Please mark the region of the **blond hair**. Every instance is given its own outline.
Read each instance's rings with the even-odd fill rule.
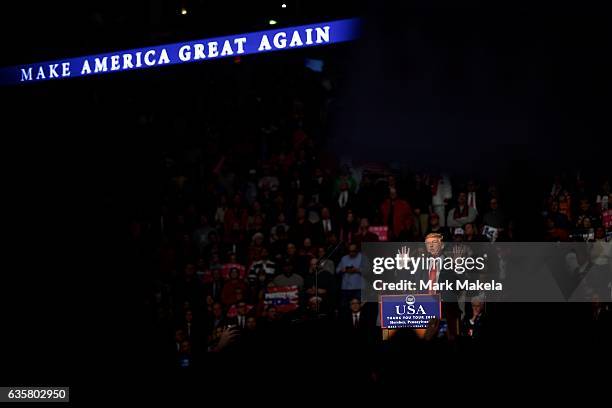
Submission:
[[[442,241],[443,241],[443,235],[439,233],[431,232],[433,233],[430,233],[425,236],[425,240],[427,240],[429,238],[436,238]]]

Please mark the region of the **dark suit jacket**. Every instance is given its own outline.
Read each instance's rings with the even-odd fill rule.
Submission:
[[[376,325],[376,319],[379,311],[377,303],[371,302],[363,305],[361,309],[359,323],[359,328],[354,328],[353,321],[353,313],[350,311],[343,312],[338,317],[338,326],[341,331],[342,337],[352,339],[358,341],[353,345],[375,342],[380,336],[380,330]]]
[[[233,316],[235,317],[227,318],[226,324],[229,325],[236,325],[234,326],[241,328],[239,329],[244,329],[244,328],[239,326],[238,321],[238,316]],[[245,327],[246,325],[246,320],[249,316],[247,315],[244,317],[245,321]]]
[[[359,323],[359,327],[355,329],[353,322],[353,313],[351,311],[342,313],[339,317],[339,325],[346,331],[364,331],[368,327],[369,323],[367,314],[362,310],[360,313]]]
[[[213,331],[219,327],[224,327],[227,323],[227,319],[222,317],[219,321],[215,321],[214,317],[210,317],[208,323],[208,333],[206,333],[210,335]]]
[[[457,275],[454,271],[450,270],[442,270],[440,274],[439,281],[442,282],[448,281],[448,282],[453,284],[454,290],[446,290],[441,292],[441,299],[446,302],[457,302],[458,298],[459,291],[456,290],[456,281],[465,279],[467,277],[464,275]]]
[[[222,292],[223,284],[222,280],[218,280],[217,282],[212,282],[204,284],[204,294],[207,295],[212,295],[215,300],[219,300]]]
[[[474,340],[480,340],[486,336],[487,319],[486,314],[480,314],[474,322],[474,324],[470,324],[470,318],[467,316],[465,316],[462,322],[462,333],[464,336],[468,336],[471,329],[471,338]]]
[[[462,280],[466,278],[465,274],[460,275],[451,270],[441,269],[439,276],[437,280],[439,283],[448,281],[448,282],[453,284],[453,290],[449,290],[439,291],[436,293],[440,294],[442,301],[451,302],[456,302],[458,298],[458,293],[456,289],[456,283],[457,279]],[[429,280],[429,270],[426,266],[420,269],[416,274],[421,281],[425,282]],[[444,264],[444,260],[448,257],[442,255],[442,264]],[[424,258],[426,261],[427,257]]]
[[[476,206],[479,216],[481,216],[489,210],[489,204],[488,202],[490,198],[489,194],[485,191],[481,189],[478,189],[475,191],[476,195]],[[467,196],[466,204],[469,204],[469,192],[466,192]]]
[[[355,204],[355,199],[354,194],[349,192],[346,203],[344,207],[340,207],[338,200],[339,200],[339,194],[336,194],[333,198],[333,203],[332,208],[334,216],[343,220],[346,220],[346,215],[348,210],[353,208]]]
[[[313,233],[313,237],[317,244],[321,244],[325,243],[325,232],[323,226],[323,221],[321,220],[313,225],[312,228]],[[330,220],[331,222],[331,231],[337,235],[339,231],[339,225],[336,219],[332,217]]]
[[[288,235],[290,240],[297,245],[301,245],[305,238],[316,239],[314,229],[314,225],[306,219],[303,224],[295,223],[291,225]]]

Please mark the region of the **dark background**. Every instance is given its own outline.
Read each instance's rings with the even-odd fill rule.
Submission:
[[[2,133],[5,137],[3,168],[6,264],[3,283],[7,333],[2,365],[8,384],[73,385],[72,399],[94,396],[112,401],[112,393],[101,394],[92,376],[106,375],[119,385],[133,384],[136,379],[173,384],[172,373],[150,371],[160,357],[142,303],[142,293],[146,290],[147,274],[159,265],[151,247],[140,250],[128,246],[129,220],[158,218],[160,201],[159,152],[192,144],[189,136],[150,129],[142,131],[135,119],[149,109],[180,115],[183,107],[191,108],[199,92],[212,92],[206,87],[211,77],[229,85],[239,76],[230,59],[219,64],[195,65],[116,76],[101,76],[88,81],[66,81],[2,88]],[[66,3],[2,4],[3,66],[230,34],[269,29],[268,20],[276,18],[279,27],[356,16],[356,5],[337,4],[320,8],[321,4],[289,1],[286,13],[276,1],[266,5],[179,1],[99,2],[77,5]],[[269,58],[254,56],[250,61],[259,71],[282,69],[283,56]],[[232,92],[249,92],[248,78],[235,85]],[[227,361],[215,364],[213,359],[210,367],[231,368]],[[181,6],[190,10],[188,16],[180,16]],[[124,387],[116,392],[130,394]],[[216,88],[221,100],[223,89]]]
[[[409,160],[415,169],[432,165],[458,172],[492,173],[513,197],[537,192],[536,184],[556,168],[581,169],[595,175],[609,170],[609,146],[610,27],[602,10],[577,5],[538,9],[511,4],[493,7],[484,2],[466,2],[461,6],[424,2],[357,4],[350,2],[301,2],[283,17],[276,3],[264,6],[186,2],[191,14],[185,18],[177,14],[181,2],[164,1],[72,6],[64,3],[31,4],[21,3],[2,4],[3,66],[262,29],[272,17],[282,26],[360,15],[367,16],[364,41],[347,52],[346,94],[331,142],[339,154],[388,160]],[[132,217],[152,217],[160,206],[157,167],[160,149],[170,143],[190,143],[183,139],[169,140],[154,131],[136,132],[123,120],[149,102],[167,110],[188,102],[195,91],[189,80],[201,66],[191,65],[1,89],[2,106],[5,278],[7,325],[4,370],[15,384],[89,383],[89,375],[109,367],[117,378],[129,378],[137,360],[142,368],[155,351],[147,346],[147,328],[141,326],[141,312],[134,301],[140,287],[143,258],[124,248],[127,221]],[[536,213],[519,199],[514,207],[527,227]],[[155,100],[155,86],[176,87],[172,99]],[[223,61],[201,69],[222,72]]]

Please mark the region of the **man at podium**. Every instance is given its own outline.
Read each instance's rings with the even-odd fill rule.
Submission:
[[[455,283],[459,275],[454,270],[446,270],[442,268],[444,260],[447,256],[444,252],[444,243],[442,234],[436,233],[429,233],[425,238],[425,245],[428,259],[433,258],[435,262],[427,262],[421,271],[420,278],[423,282],[430,281],[432,285],[432,289],[427,292],[430,294],[439,294],[442,302],[442,319],[446,319],[448,327],[448,335],[449,341],[453,339],[459,334],[460,326],[460,310],[458,306],[458,295],[455,287]],[[435,283],[446,282],[453,283],[453,289],[439,291],[435,290]]]

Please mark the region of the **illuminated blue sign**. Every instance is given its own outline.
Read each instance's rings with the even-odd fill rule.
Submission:
[[[441,305],[439,295],[430,295],[420,294],[412,295],[408,295],[382,295],[380,301],[381,327],[389,329],[406,328],[426,328],[429,321],[433,318],[440,319],[441,313]]]
[[[0,85],[36,82],[74,77],[84,77],[98,74],[127,71],[169,65],[203,61],[220,58],[339,43],[356,39],[358,35],[359,19],[342,20],[250,33],[129,50],[103,54],[10,67],[0,69]]]

